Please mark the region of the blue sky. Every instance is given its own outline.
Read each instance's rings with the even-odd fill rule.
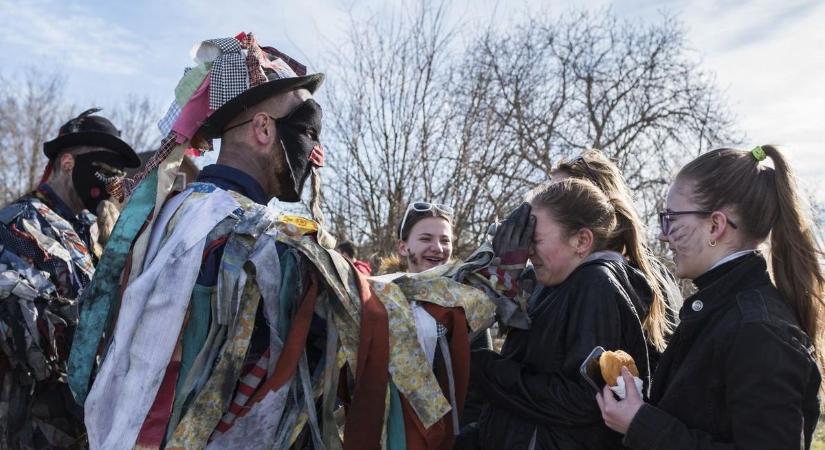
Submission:
[[[233,35],[242,30],[255,32],[260,42],[271,44],[320,71],[323,52],[344,36],[349,17],[381,14],[416,3],[407,1],[343,0],[214,1],[210,0],[144,1],[0,0],[0,44],[4,49],[0,61],[0,71],[8,77],[26,66],[38,66],[66,73],[68,99],[81,108],[93,105],[112,107],[131,93],[148,96],[159,105],[167,104],[184,67],[189,63],[189,48],[203,39]],[[622,17],[638,21],[655,20],[662,9],[678,15],[687,27],[690,46],[705,68],[714,73],[736,115],[739,128],[746,133],[748,143],[780,143],[789,152],[805,182],[825,199],[825,184],[819,185],[817,179],[825,169],[822,147],[825,89],[822,85],[825,62],[825,0],[619,0],[611,2],[600,0],[565,1],[553,0],[459,0],[447,2],[450,19],[489,22],[493,16],[504,27],[508,16],[530,11],[557,14],[572,8],[600,8],[609,6]]]

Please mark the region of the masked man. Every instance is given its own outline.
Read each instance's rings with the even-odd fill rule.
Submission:
[[[97,260],[93,250],[97,239],[96,217],[92,214],[108,196],[105,181],[125,168],[139,166],[139,160],[131,147],[120,139],[120,133],[108,119],[93,114],[99,109],[90,109],[69,121],[60,128],[58,137],[44,144],[44,152],[49,160],[42,182],[35,190],[0,210],[0,448],[71,448],[85,446],[82,410],[74,403],[66,383],[66,362],[78,317],[77,296],[92,278]]]
[[[274,48],[259,46],[252,34],[242,33],[234,37],[203,41],[194,51],[195,66],[186,70],[175,91],[175,99],[160,126],[165,137],[160,149],[134,181],[125,180],[111,186],[116,194],[132,195],[111,236],[96,276],[86,293],[69,366],[71,390],[84,405],[91,448],[314,448],[379,449],[386,438],[396,445],[414,435],[412,448],[450,448],[456,408],[467,380],[468,328],[479,329],[496,308],[481,291],[445,278],[371,283],[334,249],[320,222],[320,168],[325,160],[321,143],[321,106],[312,96],[324,79],[323,74],[308,74],[305,67]],[[193,148],[207,151],[213,138],[222,139],[217,164],[203,168],[195,182],[179,193],[172,192],[174,174],[184,155]],[[441,339],[444,364],[432,362],[439,337],[435,320],[428,325],[426,346],[421,345],[407,296],[415,294],[418,301],[431,304],[437,319],[455,331],[456,341]],[[309,208],[286,205],[301,200],[307,179],[311,188]],[[337,418],[345,423],[342,443]]]

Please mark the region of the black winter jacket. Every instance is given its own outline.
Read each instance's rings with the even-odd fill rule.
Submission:
[[[561,284],[553,288],[544,288],[530,305],[531,326],[529,330],[512,330],[506,339],[501,355],[488,351],[473,351],[472,365],[480,369],[473,373],[488,402],[480,418],[478,440],[482,449],[527,449],[536,432],[536,449],[607,449],[622,448],[620,435],[609,430],[603,423],[595,398],[596,391],[580,376],[579,367],[594,347],[600,345],[609,350],[622,349],[633,355],[646,386],[649,380],[647,350],[637,310],[645,307],[633,287],[644,280],[640,273],[622,261],[596,260],[582,264]]]
[[[764,258],[755,252],[717,267],[696,280],[699,291],[685,301],[680,313],[681,322],[661,359],[653,380],[650,403],[643,406],[634,418],[624,440],[625,445],[637,450],[724,449],[773,450],[810,448],[812,435],[819,415],[818,391],[820,383],[820,373],[812,353],[811,343],[768,276]]]

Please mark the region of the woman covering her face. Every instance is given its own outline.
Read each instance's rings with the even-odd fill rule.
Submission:
[[[749,152],[723,148],[702,155],[682,168],[669,190],[666,210],[660,213],[661,239],[671,248],[678,278],[692,279],[698,291],[685,301],[680,313],[681,321],[657,369],[648,401],[634,394],[619,402],[606,390],[597,397],[606,425],[624,435],[624,444],[634,449],[809,449],[819,414],[820,369],[817,364],[821,350],[821,310],[824,280],[819,258],[821,253],[795,186],[794,176],[783,154],[773,146],[760,146]],[[756,249],[770,237],[771,278],[765,256]],[[771,159],[773,167],[767,165],[765,159]]]
[[[653,256],[645,244],[646,228],[634,208],[630,190],[618,167],[599,150],[587,150],[577,157],[559,164],[551,173],[552,181],[559,181],[569,178],[583,179],[591,182],[609,197],[620,197],[629,208],[617,211],[620,227],[629,230],[633,228],[632,232],[620,233],[608,243],[607,248],[621,253],[630,261],[641,261],[640,265],[634,267],[652,275],[645,283],[649,282],[650,289],[646,292],[643,286],[638,289],[644,305],[639,311],[648,342],[648,349],[652,373],[655,369],[658,360],[677,321],[676,313],[682,304],[682,296],[676,281],[666,267]],[[631,241],[635,235],[643,240],[639,244]],[[642,252],[637,255],[631,255],[637,248]]]
[[[500,355],[490,351],[473,351],[472,364],[478,367],[475,377],[488,402],[481,415],[476,446],[485,449],[621,449],[621,437],[603,425],[598,407],[593,398],[594,390],[579,373],[579,367],[596,345],[609,350],[623,349],[634,357],[645,387],[649,379],[647,348],[641,321],[637,311],[645,307],[637,288],[651,289],[645,280],[650,277],[632,265],[634,256],[641,254],[641,236],[633,236],[637,247],[629,251],[630,261],[608,246],[620,233],[633,233],[636,228],[624,229],[617,218],[617,212],[629,208],[620,197],[610,199],[590,182],[574,179],[543,184],[533,194],[530,202],[536,223],[530,257],[537,281],[542,285],[533,295],[528,306],[531,323],[529,330],[510,330]]]

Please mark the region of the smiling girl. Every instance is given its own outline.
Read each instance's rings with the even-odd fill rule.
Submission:
[[[406,272],[417,273],[448,263],[452,255],[453,239],[453,209],[445,205],[420,201],[410,203],[400,224],[399,231],[398,254],[406,264]]]

